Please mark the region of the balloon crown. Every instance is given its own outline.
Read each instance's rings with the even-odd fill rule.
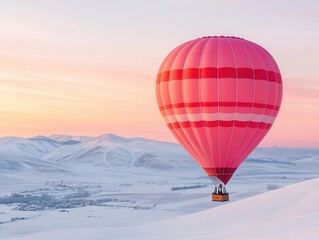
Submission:
[[[222,36],[205,36],[200,38],[227,38],[240,39],[244,39],[239,37],[233,36],[226,36],[220,35]]]

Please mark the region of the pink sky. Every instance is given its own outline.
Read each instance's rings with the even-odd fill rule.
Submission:
[[[5,0],[0,2],[0,136],[14,135],[27,137],[37,135],[48,135],[56,133],[78,135],[98,135],[110,132],[129,137],[138,136],[161,140],[176,141],[165,125],[158,110],[155,95],[155,80],[158,68],[166,54],[182,42],[206,35],[236,35],[255,42],[266,48],[275,58],[282,72],[284,87],[284,96],[281,110],[273,127],[260,146],[319,147],[319,69],[317,65],[319,61],[319,33],[316,25],[319,21],[319,4],[315,1],[264,1],[256,5],[253,0],[233,1],[192,1],[169,0],[165,1],[76,1],[13,1]]]

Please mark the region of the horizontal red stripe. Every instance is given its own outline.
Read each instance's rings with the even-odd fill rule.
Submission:
[[[205,172],[210,176],[217,176],[224,184],[228,184],[227,183],[230,179],[236,170],[237,168],[226,167],[214,168],[210,168],[204,167]]]
[[[193,102],[189,103],[184,103],[172,104],[161,106],[159,106],[159,109],[162,110],[166,110],[174,108],[195,107],[218,107],[216,106],[225,107],[236,107],[236,106],[240,107],[259,108],[271,110],[279,110],[279,106],[274,106],[274,105],[258,103],[237,102]]]
[[[207,78],[236,78],[240,79],[245,78],[259,80],[264,80],[273,82],[277,82],[281,84],[281,77],[280,73],[277,73],[273,71],[267,71],[263,69],[239,68],[222,67],[224,68],[190,68],[182,70],[183,69],[175,69],[170,71],[166,71],[159,73],[157,77],[157,83],[172,80],[192,79]]]
[[[211,168],[207,167],[203,167],[203,168],[209,176],[227,175],[233,175],[233,174],[236,170],[238,168],[230,167],[213,167]]]
[[[190,122],[192,121],[187,121],[185,122],[177,122],[166,124],[170,128],[169,129],[190,128],[211,127],[234,127],[247,128],[245,127],[252,128],[267,129],[267,130],[271,128],[272,124],[268,123],[259,122],[245,121],[246,122],[240,121],[198,121]]]

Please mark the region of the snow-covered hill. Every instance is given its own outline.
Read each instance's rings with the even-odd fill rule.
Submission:
[[[38,221],[32,220],[25,226],[21,225],[19,236],[12,238],[8,237],[7,240],[29,240],[40,239],[53,240],[57,239],[66,240],[72,239],[83,240],[119,239],[136,240],[140,239],[155,240],[173,239],[188,240],[203,240],[214,239],[237,240],[280,240],[284,239],[295,240],[317,240],[319,235],[319,205],[317,201],[319,197],[319,178],[296,184],[274,191],[262,194],[239,201],[200,212],[179,217],[140,225],[130,226],[88,226],[84,223],[78,220],[79,212],[70,212],[67,217],[77,223],[77,227],[70,227],[68,224],[63,227],[52,230],[39,229]],[[99,221],[102,221],[109,222],[101,217]],[[47,215],[48,220],[53,216]],[[57,218],[56,221],[62,220]]]
[[[6,155],[17,156],[27,156],[36,157],[40,158],[46,154],[60,147],[62,144],[51,139],[43,137],[26,138],[10,137],[2,137],[4,138],[0,138],[0,151],[1,155],[8,154]]]
[[[40,136],[29,138],[5,137],[0,139],[0,158],[12,167],[6,167],[6,171],[12,168],[14,171],[28,169],[27,164],[34,165],[29,160],[37,162],[48,163],[57,162],[57,164],[65,163],[67,165],[72,166],[82,164],[101,167],[125,168],[128,170],[131,168],[140,168],[155,169],[161,171],[190,169],[194,168],[199,169],[196,164],[190,157],[178,144],[156,141],[140,138],[126,138],[111,134],[107,134],[96,137],[75,137],[62,135],[54,135],[50,137]],[[21,165],[22,162],[26,166],[22,168],[13,167]],[[37,166],[32,166],[35,171]],[[3,164],[0,168],[4,169]]]
[[[121,236],[125,239],[175,239],[179,236],[183,239],[196,239],[211,239],[213,234],[224,239],[237,239],[227,235],[229,231],[253,239],[256,235],[247,235],[248,226],[252,225],[251,232],[268,232],[267,225],[276,230],[276,222],[285,228],[284,222],[293,219],[299,224],[299,220],[308,221],[303,215],[297,215],[298,211],[293,206],[308,215],[311,221],[315,220],[303,204],[315,210],[309,196],[310,189],[315,187],[316,181],[310,185],[295,185],[295,196],[292,189],[284,193],[284,186],[319,177],[319,149],[258,148],[251,154],[237,171],[227,186],[231,201],[227,203],[212,203],[210,194],[214,186],[204,172],[179,144],[163,142],[140,138],[125,138],[110,133],[96,137],[54,135],[49,137],[41,136],[30,138],[5,137],[0,139],[0,239],[74,239],[74,235],[79,239],[115,239]],[[269,195],[256,195],[270,191]],[[255,200],[248,200],[250,196],[256,196]],[[286,201],[290,207],[281,206]],[[310,239],[312,235],[305,235]],[[185,216],[192,213],[196,215]],[[182,218],[171,219],[178,216]],[[291,218],[279,218],[290,216]]]
[[[0,158],[2,162],[0,169],[7,171],[11,169],[14,171],[30,169],[31,168],[36,172],[38,165],[54,164],[63,166],[66,168],[82,165],[87,165],[102,168],[112,168],[116,170],[124,168],[128,171],[141,168],[164,172],[171,171],[178,172],[190,170],[201,174],[203,172],[197,164],[179,144],[173,143],[163,142],[140,138],[126,138],[111,134],[105,134],[97,137],[59,135],[45,136],[38,136],[31,138],[6,137],[0,138]],[[318,166],[319,162],[319,149],[298,149],[276,148],[257,148],[248,158],[243,165],[245,167],[240,167],[236,174],[238,176],[250,174],[292,173],[297,169],[308,173],[314,165]]]
[[[319,237],[319,205],[317,200],[319,199],[319,178],[291,185],[281,189],[251,197],[246,199],[212,209],[201,212],[133,228],[132,231],[119,231],[111,235],[130,239],[191,239],[195,240],[216,238],[217,239],[270,240],[280,240],[284,239],[297,240],[306,239],[317,240]]]
[[[81,175],[85,178],[92,175],[99,176],[111,175],[120,177],[124,174],[159,174],[163,176],[169,176],[174,175],[186,178],[206,178],[205,173],[179,144],[163,142],[140,138],[126,138],[112,134],[106,134],[96,137],[59,135],[45,136],[38,136],[31,138],[5,137],[0,139],[0,180],[11,178],[19,178],[23,174],[31,173],[38,178],[46,179],[50,176],[60,178],[66,175]],[[258,148],[257,148],[246,160],[236,172],[231,182],[236,184],[237,180],[242,183],[248,177],[255,176],[255,180],[269,184],[276,184],[280,186],[318,176],[319,168],[319,149]],[[275,179],[279,179],[280,184],[276,183]]]
[[[181,169],[186,168],[190,168],[196,166],[188,155],[178,144],[156,141],[140,138],[126,138],[111,134],[106,134],[98,137],[90,138],[75,138],[82,141],[78,144],[65,146],[59,148],[41,158],[50,161],[54,161],[67,162],[76,164],[83,163],[101,166],[126,167],[142,167],[160,170],[171,170],[177,167]],[[63,138],[63,140],[67,139],[75,140],[72,138]],[[59,139],[56,136],[55,139]]]

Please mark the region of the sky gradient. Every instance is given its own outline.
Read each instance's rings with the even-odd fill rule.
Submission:
[[[236,0],[218,1],[201,0],[127,1],[71,0],[67,1],[3,0],[0,5],[0,136],[10,135],[28,137],[36,135],[64,134],[81,135],[98,135],[110,132],[129,137],[138,136],[167,141],[176,141],[165,125],[157,106],[155,94],[155,80],[159,66],[166,55],[174,48],[184,42],[198,37],[210,35],[234,35],[255,42],[268,50],[277,61],[283,78],[284,95],[281,110],[271,130],[260,145],[265,146],[310,147],[319,147],[318,137],[319,133],[319,33],[318,29],[319,17],[319,1],[272,0],[268,1]]]

